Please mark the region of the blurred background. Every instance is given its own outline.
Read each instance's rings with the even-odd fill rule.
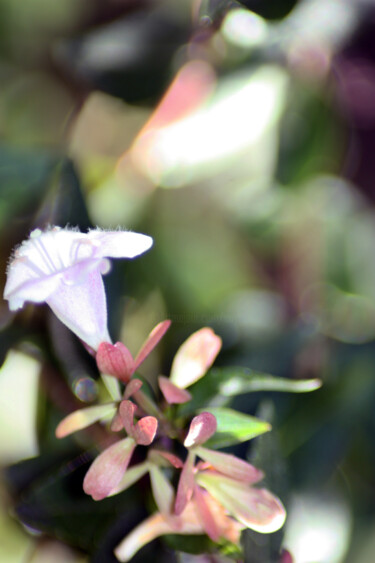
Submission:
[[[290,378],[321,378],[322,389],[309,394],[257,393],[236,398],[236,408],[272,419],[274,431],[249,452],[266,471],[270,488],[279,494],[288,509],[288,519],[279,542],[293,554],[295,563],[366,563],[375,560],[375,408],[375,208],[375,6],[372,0],[58,0],[0,0],[0,275],[3,286],[9,254],[35,228],[50,225],[133,229],[154,236],[154,249],[134,262],[116,263],[106,279],[111,334],[135,352],[153,325],[167,317],[174,322],[164,342],[146,364],[149,374],[167,373],[174,353],[190,332],[209,325],[223,338],[223,350],[215,365],[235,365]],[[112,550],[143,513],[134,500],[132,517],[125,513],[120,496],[97,503],[84,497],[80,487],[89,459],[85,453],[100,436],[100,428],[78,439],[57,441],[53,432],[59,420],[73,409],[93,401],[99,394],[95,366],[79,343],[44,307],[28,307],[15,316],[3,300],[0,309],[0,458],[3,469],[0,485],[0,560],[15,563],[113,561]],[[273,562],[268,536],[250,535],[246,561],[257,563]],[[189,561],[183,557],[166,550],[161,561]],[[155,553],[146,550],[139,561],[155,560]]]

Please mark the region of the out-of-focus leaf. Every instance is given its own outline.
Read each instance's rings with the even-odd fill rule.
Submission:
[[[145,516],[142,506],[142,501],[137,495],[137,488],[132,488],[117,496],[100,502],[96,502],[83,492],[82,483],[90,456],[82,452],[71,457],[66,450],[64,461],[58,459],[54,452],[50,451],[45,456],[34,459],[31,465],[28,459],[24,462],[25,470],[29,471],[29,478],[21,476],[23,482],[28,481],[28,487],[23,493],[16,507],[16,511],[19,518],[23,523],[35,529],[57,536],[68,543],[93,553],[96,548],[104,539],[110,528],[121,519],[122,525],[108,552],[111,553],[118,542],[127,533]],[[11,482],[13,472],[11,467],[6,474]],[[21,473],[23,465],[21,462],[17,467],[17,475]],[[37,464],[42,469],[37,474],[34,470]]]
[[[253,373],[249,370],[245,369],[243,373],[239,372],[238,376],[232,368],[228,368],[228,372],[233,371],[234,375],[230,377],[225,368],[223,375],[227,374],[228,380],[221,383],[220,388],[221,393],[225,395],[228,394],[231,396],[241,394],[246,392],[265,391],[291,392],[296,393],[313,391],[321,387],[321,382],[319,379],[295,380],[265,374]]]
[[[218,408],[212,407],[204,410],[209,412],[214,415],[217,421],[217,431],[205,444],[208,448],[213,447],[219,448],[228,446],[249,440],[272,429],[269,423],[231,409],[218,407]]]
[[[23,214],[28,215],[34,212],[40,200],[46,194],[54,167],[57,161],[56,157],[48,153],[35,150],[25,150],[3,147],[0,147],[0,229],[5,225],[8,229],[10,217],[17,216],[18,227]]]
[[[287,494],[288,490],[287,475],[287,468],[283,457],[280,450],[277,431],[274,429],[272,432],[262,435],[254,441],[249,461],[265,473],[265,477],[262,483],[264,487],[276,494],[287,508]],[[280,553],[283,536],[283,528],[272,534],[260,534],[251,530],[245,530],[242,535],[242,543],[244,550],[245,556],[244,560],[248,563],[263,563],[266,561],[270,563],[279,563],[280,559]],[[261,404],[256,414],[271,423],[272,423],[275,417],[275,411],[273,403],[265,400]]]
[[[56,170],[57,175],[53,188],[49,191],[48,196],[40,210],[37,219],[38,224],[52,224],[64,226],[68,224],[72,226],[79,226],[82,231],[93,227],[89,218],[84,198],[81,190],[80,183],[77,173],[73,164],[69,159],[64,159],[60,165],[60,170]]]
[[[84,79],[98,89],[132,103],[159,96],[167,81],[170,63],[173,56],[189,37],[188,25],[181,25],[181,21],[169,17],[166,10],[141,10],[93,30],[89,33],[71,40],[67,40],[60,43],[55,53],[59,63],[80,80]],[[111,49],[110,56],[107,49],[110,43]]]
[[[189,389],[193,397],[192,400],[179,408],[179,414],[184,415],[192,413],[203,405],[224,405],[229,403],[232,397],[246,393],[258,391],[268,391],[291,392],[296,393],[312,391],[318,389],[321,385],[321,381],[317,379],[301,380],[294,380],[256,372],[248,368],[238,367],[227,367],[223,368],[215,368],[209,371],[202,379]]]

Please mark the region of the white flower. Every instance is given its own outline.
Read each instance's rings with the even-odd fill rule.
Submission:
[[[120,231],[102,231],[98,229],[92,230],[85,234],[73,229],[62,229],[58,227],[51,227],[44,232],[38,229],[31,232],[30,238],[22,243],[16,250],[8,268],[6,285],[4,291],[4,298],[9,301],[10,310],[21,309],[26,301],[37,303],[46,302],[61,321],[65,324],[81,339],[95,350],[104,341],[110,342],[107,326],[107,316],[106,299],[102,276],[109,271],[110,264],[107,258],[132,258],[141,254],[152,246],[152,238],[142,234]]]

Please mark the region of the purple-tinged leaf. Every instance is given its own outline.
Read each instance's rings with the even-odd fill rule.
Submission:
[[[127,385],[126,386],[124,395],[124,399],[128,399],[134,394],[141,388],[143,384],[141,380],[134,378],[136,379],[131,379]]]
[[[191,498],[193,493],[194,487],[194,467],[195,455],[193,451],[189,451],[184,465],[181,473],[178,485],[175,503],[174,511],[177,516],[181,514],[184,510]]]
[[[158,426],[158,422],[156,418],[152,416],[145,416],[138,421],[135,425],[133,429],[133,436],[138,445],[143,445],[148,446],[153,442]]]
[[[210,509],[210,507],[206,500],[206,498],[209,493],[197,485],[195,485],[194,492],[194,498],[197,508],[199,519],[201,523],[203,528],[208,536],[215,542],[219,541],[220,535],[220,530]]]
[[[129,436],[133,436],[134,424],[134,415],[137,407],[134,403],[129,400],[123,400],[120,404],[119,409],[119,413],[124,427],[126,431]]]
[[[249,484],[255,483],[261,480],[264,476],[263,472],[247,462],[231,454],[216,451],[200,446],[199,446],[193,451],[205,461],[211,464],[212,467],[219,472],[229,476],[234,479]]]
[[[84,479],[83,486],[84,491],[91,496],[95,500],[101,500],[110,495],[113,490],[117,487],[125,473],[135,447],[135,442],[132,438],[128,437],[114,444],[102,452],[94,461],[91,465]]]
[[[169,452],[164,451],[153,448],[154,449],[150,450],[148,456],[151,461],[156,464],[163,467],[168,467],[171,465],[176,468],[182,468],[184,464],[183,464],[182,460],[175,455]]]
[[[171,320],[165,320],[155,326],[142,346],[135,359],[135,365],[134,370],[138,369],[138,368],[157,345],[169,328],[171,324]]]
[[[190,393],[184,389],[181,389],[172,383],[169,379],[164,376],[159,376],[158,379],[159,387],[164,397],[169,404],[180,404],[188,402],[192,397]]]
[[[261,533],[271,533],[276,531],[281,528],[285,521],[286,513],[281,501],[266,489],[258,489],[215,472],[208,471],[197,474],[196,478],[199,485],[206,489],[222,506],[226,508],[231,515],[247,527]]]

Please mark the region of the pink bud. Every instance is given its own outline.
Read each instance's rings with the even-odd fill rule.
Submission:
[[[98,348],[96,359],[99,371],[104,374],[113,376],[126,383],[128,382],[134,371],[134,361],[130,352],[125,345],[118,341],[115,345],[113,345],[107,342],[102,342]]]
[[[184,442],[184,446],[188,448],[199,445],[205,442],[216,432],[217,424],[216,419],[214,415],[208,412],[203,412],[198,415],[192,419],[189,430],[188,434]]]

